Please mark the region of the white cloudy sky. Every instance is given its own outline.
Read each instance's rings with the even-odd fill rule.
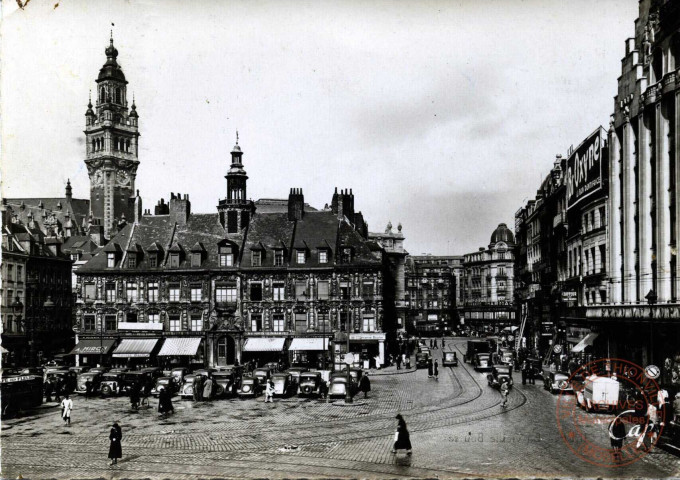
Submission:
[[[119,59],[136,98],[142,136],[137,184],[147,208],[172,192],[190,193],[193,211],[214,212],[218,199],[225,195],[225,175],[238,127],[252,198],[287,196],[290,187],[303,187],[306,201],[319,208],[330,201],[334,187],[354,189],[356,207],[364,212],[371,230],[381,231],[389,220],[402,223],[410,253],[463,254],[486,244],[497,223],[514,224],[514,212],[533,195],[557,154],[578,143],[601,124],[607,127],[626,37],[632,36],[638,1],[488,0],[373,2],[261,1],[58,1],[33,0],[21,11],[14,0],[2,0],[2,194],[7,197],[61,196],[66,179],[70,177],[76,197],[89,197],[89,184],[84,163],[84,117],[88,94],[104,61],[112,22]]]

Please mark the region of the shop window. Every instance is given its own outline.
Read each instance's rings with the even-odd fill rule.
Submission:
[[[305,281],[297,281],[295,284],[295,289],[296,299],[299,300],[306,300],[307,298],[307,282]]]
[[[194,302],[200,302],[202,298],[202,289],[200,285],[192,285],[191,288],[191,301]]]
[[[106,283],[105,288],[105,292],[106,302],[112,303],[115,302],[116,297],[116,293],[115,288],[116,288],[115,283]]]
[[[327,300],[329,297],[329,282],[325,281],[319,281],[317,285],[318,293],[318,299],[323,300]]]
[[[276,302],[277,301],[285,300],[285,284],[283,283],[274,283],[273,286],[273,298]]]
[[[191,331],[198,332],[202,331],[203,329],[203,320],[201,315],[192,315],[191,318],[191,323],[190,327]]]
[[[285,329],[285,325],[284,314],[274,314],[273,317],[273,331],[276,332],[283,332]]]
[[[88,331],[92,331],[95,330],[95,315],[92,315],[88,314],[83,317],[84,330]]]
[[[126,297],[128,302],[136,302],[137,300],[137,283],[134,281],[128,281],[126,284]]]
[[[306,333],[307,329],[307,314],[305,313],[296,313],[295,316],[295,332],[298,333]]]
[[[157,302],[158,300],[158,291],[159,289],[158,282],[150,282],[147,284],[148,296],[148,301],[151,302]]]
[[[117,328],[117,316],[115,315],[105,315],[105,327],[106,331],[115,331]]]
[[[251,284],[250,285],[250,300],[253,301],[262,301],[262,284],[260,283],[253,283]]]
[[[178,302],[180,299],[180,286],[176,284],[174,284],[169,286],[169,301],[172,302]]]
[[[84,297],[86,301],[90,300],[91,301],[96,299],[96,285],[93,283],[87,283],[85,284],[84,285]]]
[[[262,315],[260,314],[251,314],[251,331],[256,332],[261,331],[262,329]]]
[[[169,318],[169,331],[172,332],[177,332],[181,331],[181,323],[180,316],[178,315],[170,315]]]
[[[275,251],[274,264],[276,266],[283,266],[284,262],[284,251],[281,249],[279,249]]]

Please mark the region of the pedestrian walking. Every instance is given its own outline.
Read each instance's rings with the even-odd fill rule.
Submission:
[[[433,369],[433,373],[435,380],[438,380],[438,377],[439,365],[437,360],[434,361]]]
[[[434,349],[438,349],[438,345],[437,340],[435,337],[433,347]]]
[[[207,377],[204,383],[202,395],[204,400],[211,400],[213,389],[213,382],[211,378]]]
[[[430,358],[428,358],[428,378],[432,378],[433,376],[433,366],[432,359]]]
[[[403,364],[405,369],[406,367],[405,368],[406,359],[406,355],[407,354],[403,353],[401,355],[402,366]]]
[[[526,385],[528,369],[528,363],[526,360],[522,363],[521,370],[522,385]]]
[[[140,397],[140,388],[137,383],[133,383],[130,387],[130,392],[129,397],[132,410],[137,411],[139,407]]]
[[[110,445],[108,457],[111,461],[111,465],[117,464],[117,460],[122,457],[122,448],[121,444],[122,438],[122,430],[118,423],[114,422],[111,429],[109,438],[110,440]]]
[[[636,448],[645,447],[647,451],[650,451],[657,439],[660,428],[659,427],[658,408],[650,401],[647,408],[647,421],[645,427],[640,435],[636,444]],[[650,444],[648,448],[645,443],[645,437],[650,438]]]
[[[62,419],[66,425],[70,426],[71,422],[71,414],[73,407],[73,401],[69,397],[68,393],[66,393],[61,403],[62,413]]]
[[[442,344],[442,349],[446,348],[445,347],[445,338],[442,337],[441,346]]]
[[[509,390],[510,390],[509,386],[507,382],[503,382],[500,387],[501,401],[501,407],[506,409],[507,405],[507,401],[509,394]]]
[[[45,399],[46,403],[52,401],[52,398],[53,386],[51,381],[49,381],[45,383],[44,389],[45,395]]]
[[[410,356],[406,356],[405,359],[405,368],[410,370],[411,366]]]
[[[610,425],[609,431],[610,441],[611,445],[613,449],[613,456],[615,461],[621,460],[621,450],[626,433],[625,425],[622,420],[617,416],[614,421]]]
[[[401,369],[401,355],[397,355],[396,360],[396,369],[399,370]]]
[[[429,339],[429,346],[432,350],[433,346],[433,339]]]
[[[85,396],[86,400],[89,399],[90,396],[92,392],[92,384],[91,380],[87,379],[85,383]]]
[[[265,403],[273,403],[273,396],[275,391],[274,386],[272,380],[268,380],[267,383],[265,390]]]
[[[370,392],[371,388],[370,379],[369,381],[368,375],[366,372],[362,377],[359,384],[359,388],[364,394],[364,398],[368,398],[368,392]]]
[[[202,376],[197,374],[194,379],[193,392],[193,400],[197,402],[200,400],[200,395],[202,388]]]
[[[394,454],[396,454],[398,450],[402,450],[403,449],[407,450],[407,455],[412,455],[412,446],[410,440],[410,435],[407,428],[406,424],[401,414],[398,414],[395,418],[399,421],[395,433],[394,442],[392,452]]]

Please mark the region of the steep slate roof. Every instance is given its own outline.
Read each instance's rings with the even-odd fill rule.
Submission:
[[[85,199],[72,199],[69,203],[66,198],[9,198],[3,199],[3,223],[11,223],[13,215],[20,222],[27,225],[32,224],[46,231],[45,219],[54,216],[61,230],[67,226],[67,216],[69,216],[73,233],[81,233],[87,221],[90,209],[90,201]],[[48,217],[42,217],[45,212]]]
[[[288,213],[288,199],[259,199],[254,202],[256,207],[256,214],[271,213]],[[305,202],[304,206],[305,212],[314,212],[318,210],[306,203]]]
[[[266,250],[262,260],[262,266],[274,267],[274,250],[283,248],[282,242],[286,249],[286,254],[290,254],[294,228],[294,222],[289,221],[286,206],[286,213],[273,213],[261,214],[257,212],[253,217],[247,232],[246,242],[242,258],[242,267],[247,268],[251,266],[250,253],[253,247],[257,247],[260,243],[264,246]]]

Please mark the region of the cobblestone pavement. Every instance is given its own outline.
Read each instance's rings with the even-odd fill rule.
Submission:
[[[4,421],[2,435],[2,477],[8,478],[83,478],[128,478],[327,477],[331,478],[382,477],[481,477],[514,476],[659,477],[680,475],[677,458],[657,449],[633,465],[614,469],[593,466],[573,454],[562,440],[556,422],[557,398],[538,386],[515,384],[506,409],[501,409],[499,392],[487,386],[484,376],[462,363],[456,368],[441,368],[439,380],[429,379],[425,370],[372,376],[372,391],[368,399],[357,397],[351,407],[343,402],[293,398],[277,400],[274,404],[263,404],[263,396],[256,400],[228,400],[200,403],[175,400],[176,414],[165,421],[158,418],[153,408],[132,413],[126,398],[90,399],[75,397],[72,427],[63,426],[56,403],[47,405],[30,416]],[[397,412],[402,412],[408,424],[414,448],[413,457],[390,454]],[[108,467],[108,430],[115,419],[123,426],[123,460],[116,466]],[[602,423],[588,426],[588,434],[596,442],[606,445],[608,416],[602,415]],[[457,348],[462,354],[464,339],[448,342],[447,349]],[[282,448],[296,444],[296,451]]]

